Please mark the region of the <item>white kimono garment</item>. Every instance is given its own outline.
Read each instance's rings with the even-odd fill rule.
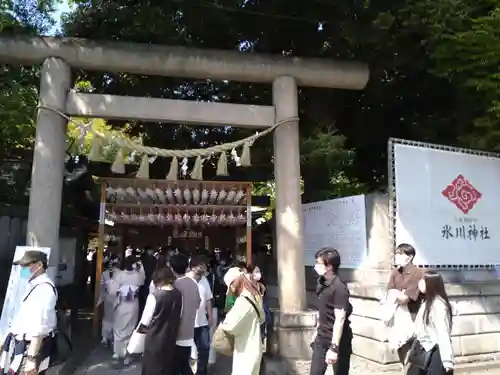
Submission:
[[[102,333],[102,340],[107,342],[113,339],[113,331],[114,309],[114,304],[116,299],[117,291],[117,286],[115,282],[110,275],[111,272],[115,273],[118,271],[115,269],[111,270],[106,270],[102,273],[101,280],[101,288],[100,301],[103,305]]]
[[[126,270],[119,270],[114,277],[117,287],[117,299],[115,305],[113,326],[114,346],[114,353],[115,357],[121,358],[125,357],[128,342],[138,322],[139,316],[139,303],[138,299],[139,289],[145,282],[145,274],[142,268],[130,271]]]

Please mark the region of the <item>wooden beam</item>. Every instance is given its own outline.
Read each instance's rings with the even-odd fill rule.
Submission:
[[[264,106],[178,100],[107,95],[70,92],[67,97],[66,106],[66,114],[72,116],[121,120],[133,120],[153,122],[180,123],[194,125],[217,126],[229,126],[253,128],[265,128],[271,126],[275,123],[275,111],[273,106]]]
[[[59,57],[75,68],[108,72],[119,72],[146,75],[156,75],[173,77],[270,83],[279,77],[286,76],[294,77],[300,86],[335,88],[357,90],[365,88],[369,78],[369,71],[367,65],[361,63],[318,58],[287,57],[278,55],[268,55],[235,51],[202,49],[149,44],[127,43],[115,41],[99,42],[78,38],[16,36],[0,36],[0,62],[16,62],[29,65],[42,63],[47,57]]]

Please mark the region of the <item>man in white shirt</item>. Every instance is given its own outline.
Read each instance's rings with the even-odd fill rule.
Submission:
[[[0,359],[0,372],[21,373],[25,375],[33,375],[45,373],[49,365],[53,334],[57,325],[56,308],[57,292],[53,282],[46,273],[48,263],[46,253],[39,251],[26,251],[22,258],[13,264],[22,267],[21,277],[28,280],[28,289],[17,311],[10,328],[10,333],[3,343]]]
[[[207,263],[204,257],[196,256],[191,259],[190,265],[191,269],[187,275],[197,281],[201,301],[196,315],[194,333],[194,340],[198,355],[196,375],[207,375],[207,369],[208,365],[211,339],[210,336],[210,327],[213,323],[213,316],[212,303],[213,295],[208,281],[204,274],[207,272]]]

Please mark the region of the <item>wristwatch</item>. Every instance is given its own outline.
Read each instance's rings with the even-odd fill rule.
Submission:
[[[338,354],[339,352],[339,348],[336,344],[332,344],[329,349],[333,352]]]

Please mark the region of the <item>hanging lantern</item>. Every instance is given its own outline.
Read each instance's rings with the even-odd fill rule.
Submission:
[[[201,199],[201,194],[199,188],[195,188],[192,190],[192,194],[193,204],[198,205]]]
[[[220,204],[222,204],[227,196],[227,193],[225,189],[223,188],[222,188],[218,195],[217,202]]]
[[[156,194],[155,191],[149,188],[145,188],[147,189],[145,191],[147,196],[149,200],[153,200],[153,202],[156,198]]]
[[[196,214],[194,214],[191,218],[191,223],[196,226],[200,224],[201,218],[198,214],[197,212]]]
[[[166,203],[166,197],[164,191],[162,189],[156,188],[155,191],[157,199],[162,203]]]
[[[166,216],[165,220],[166,224],[170,224],[171,225],[175,223],[174,216],[170,213],[169,212]]]
[[[232,204],[236,195],[236,191],[232,189],[228,192],[225,202],[228,204]]]
[[[207,204],[209,198],[209,194],[208,190],[204,187],[201,193],[201,197],[200,204],[203,205]]]
[[[209,202],[210,204],[214,204],[217,200],[218,193],[216,189],[214,187],[210,192],[209,198]]]
[[[170,205],[171,204],[175,204],[175,200],[172,188],[170,187],[168,187],[165,192],[165,194]]]
[[[183,196],[185,203],[186,204],[190,204],[192,196],[191,192],[189,188],[185,188],[183,192]]]
[[[183,202],[182,192],[179,187],[174,190],[174,195],[176,200],[178,204],[182,204]]]
[[[176,213],[174,216],[174,220],[175,224],[180,225],[184,224],[183,223],[183,218],[181,214],[180,213]]]
[[[244,191],[240,189],[236,194],[236,195],[233,201],[235,205],[239,204],[239,203],[243,198],[245,196],[245,192]]]
[[[148,194],[147,194],[145,189],[139,188],[137,189],[137,193],[140,198],[140,200],[145,201],[147,201],[148,197]]]
[[[218,216],[217,221],[217,223],[222,226],[225,226],[227,223],[227,218],[226,214],[222,213]]]
[[[234,212],[230,212],[230,213],[227,217],[227,222],[229,226],[235,226],[236,224],[237,219],[236,218],[234,214],[232,213]]]

